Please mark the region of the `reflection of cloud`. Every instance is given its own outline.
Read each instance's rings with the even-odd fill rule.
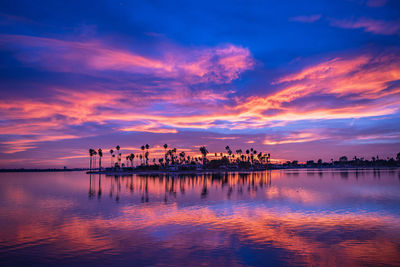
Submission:
[[[297,184],[292,180],[282,179],[281,172],[271,172],[274,182],[272,187],[258,189],[259,195],[264,196],[270,201],[270,205],[253,205],[258,202],[243,202],[243,195],[238,198],[233,209],[225,205],[195,205],[204,184],[209,187],[211,197],[216,197],[220,201],[225,201],[223,186],[209,176],[205,175],[190,179],[161,179],[148,177],[116,178],[102,178],[103,193],[109,192],[111,188],[122,188],[119,192],[121,199],[128,198],[133,200],[147,190],[151,200],[149,203],[122,202],[112,207],[115,212],[112,217],[107,214],[107,203],[101,213],[96,213],[81,215],[75,210],[78,204],[64,199],[65,194],[55,195],[60,189],[75,192],[87,192],[88,179],[81,179],[80,174],[69,177],[59,174],[58,179],[50,179],[46,194],[35,192],[36,179],[28,179],[25,190],[3,182],[1,189],[2,202],[12,205],[17,204],[19,208],[8,214],[7,230],[0,238],[0,243],[12,248],[26,248],[45,244],[44,250],[51,247],[54,258],[65,251],[83,257],[106,251],[118,253],[122,253],[139,248],[153,252],[145,255],[149,256],[161,246],[171,248],[184,248],[193,247],[194,243],[206,251],[232,246],[225,236],[238,236],[240,241],[237,245],[279,248],[307,265],[335,265],[339,263],[348,266],[356,266],[368,263],[396,265],[399,261],[397,233],[400,225],[399,218],[394,215],[354,210],[350,212],[312,210],[309,205],[324,204],[330,198],[340,201],[342,196],[337,194],[332,185],[339,185],[328,181],[316,190],[312,190],[315,181],[302,180],[305,184],[301,190],[295,190]],[[243,179],[236,174],[230,174],[226,186],[244,186],[266,184],[267,180],[265,174],[251,173]],[[166,205],[161,203],[166,189],[174,185],[178,194]],[[189,205],[180,205],[180,193],[182,182],[186,191],[182,196],[184,201],[188,201]],[[369,196],[376,200],[375,191],[365,188],[365,200]],[[309,204],[307,209],[291,208],[291,203]],[[98,175],[92,175],[92,183],[98,190]],[[275,199],[281,201],[288,200],[288,206],[279,201],[279,209],[273,204]],[[251,200],[257,197],[252,190],[246,197]],[[1,214],[6,214],[7,206],[3,204],[0,208]],[[160,237],[155,233],[166,228],[165,233]],[[169,253],[182,253],[181,249],[177,249]],[[156,242],[157,246],[145,246]],[[25,218],[37,217],[34,221]],[[349,188],[350,184],[346,181],[345,187]],[[36,174],[38,179],[44,174]],[[134,192],[130,191],[131,182]],[[203,233],[199,239],[199,232]]]

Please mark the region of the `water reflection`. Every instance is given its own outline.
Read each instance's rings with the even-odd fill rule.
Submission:
[[[170,175],[166,174],[160,175],[137,175],[115,176],[106,176],[99,174],[89,175],[89,189],[88,193],[89,199],[93,199],[96,194],[100,200],[103,189],[101,183],[102,178],[105,179],[106,185],[109,189],[109,196],[117,201],[120,199],[120,194],[133,193],[135,188],[141,193],[141,202],[150,202],[149,194],[159,196],[159,191],[164,191],[164,202],[168,202],[168,200],[176,200],[178,195],[184,195],[187,188],[190,190],[201,188],[200,195],[201,199],[206,199],[209,193],[209,188],[219,188],[223,191],[226,191],[226,195],[229,200],[233,192],[236,192],[242,196],[244,190],[248,192],[254,192],[260,189],[266,188],[271,186],[271,171],[267,172],[249,173],[214,173],[194,175]],[[122,187],[125,192],[120,192]]]
[[[3,174],[0,180],[0,261],[8,265],[28,265],[62,262],[68,265],[84,262],[88,264],[183,265],[213,264],[232,265],[323,265],[350,266],[373,265],[400,265],[400,189],[399,170],[287,170],[252,173],[231,173],[190,175],[122,176],[87,175],[83,173]]]

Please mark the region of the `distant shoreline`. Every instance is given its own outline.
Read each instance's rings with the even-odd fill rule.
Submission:
[[[23,168],[19,169],[0,169],[0,172],[38,172],[62,172],[81,171],[87,171],[90,169],[86,168],[83,168],[63,169],[50,168],[46,169],[28,169]]]
[[[213,173],[239,172],[243,173],[256,172],[260,172],[274,170],[291,170],[312,169],[316,170],[331,169],[355,170],[368,169],[395,169],[400,168],[399,166],[389,167],[390,166],[361,167],[347,166],[349,167],[338,166],[336,167],[294,167],[288,168],[282,167],[278,167],[267,169],[215,169],[193,170],[180,170],[176,171],[166,170],[147,170],[125,171],[115,171],[111,172],[105,171],[89,171],[85,173],[90,174],[104,174],[108,176],[127,175],[139,174],[146,175],[172,174],[190,174]]]
[[[55,168],[43,169],[24,169],[26,168],[18,169],[0,169],[0,173],[13,172],[63,172],[84,171],[88,174],[122,175],[143,174],[187,174],[210,173],[240,172],[257,172],[271,170],[293,170],[312,169],[316,170],[333,169],[353,170],[374,169],[395,169],[400,168],[400,166],[362,166],[358,167],[354,166],[340,166],[318,167],[305,167],[276,167],[268,169],[228,169],[215,169],[193,170],[180,170],[176,171],[168,170],[147,170],[125,171],[116,171],[112,172],[102,171],[89,171],[89,168],[56,169]]]

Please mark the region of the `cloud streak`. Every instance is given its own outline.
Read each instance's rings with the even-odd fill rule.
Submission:
[[[292,17],[288,20],[292,21],[306,23],[312,23],[317,21],[321,19],[322,15],[320,14],[314,14],[316,15],[312,15],[306,16],[307,15],[301,16]]]
[[[365,31],[365,32],[369,32],[374,34],[387,35],[396,35],[400,34],[400,21],[392,21],[378,20],[364,17],[364,18],[342,20],[336,19],[331,19],[330,22],[331,26],[347,29],[361,29]]]
[[[252,68],[254,64],[252,57],[248,49],[230,44],[220,47],[196,49],[170,49],[163,52],[160,58],[152,57],[110,46],[98,40],[88,41],[70,41],[47,38],[22,35],[1,35],[1,44],[12,50],[17,47],[16,55],[19,60],[29,65],[38,65],[48,70],[60,72],[92,74],[104,71],[113,71],[144,75],[167,79],[179,79],[191,84],[210,82],[218,84],[228,83],[238,78],[241,73]]]

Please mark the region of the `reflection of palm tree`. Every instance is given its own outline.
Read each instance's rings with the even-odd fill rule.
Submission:
[[[99,174],[99,183],[98,194],[98,198],[101,198],[102,191],[101,184],[101,174]]]
[[[89,198],[93,198],[93,197],[95,193],[95,192],[94,188],[93,189],[92,186],[92,178],[90,173],[90,180],[89,189],[89,193],[88,191]],[[94,187],[95,187],[94,185],[93,183],[93,187]]]

